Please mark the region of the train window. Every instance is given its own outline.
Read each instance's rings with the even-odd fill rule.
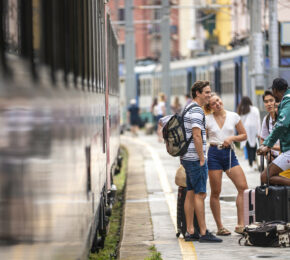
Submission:
[[[96,27],[97,25],[96,13],[97,13],[96,5],[96,1],[93,1],[92,4],[92,32],[93,36],[92,53],[93,58],[92,71],[93,83],[94,87],[94,91],[98,90],[97,89],[96,72],[96,55],[97,35]]]
[[[9,0],[11,1],[5,0],[7,1],[2,1],[3,14],[5,15],[4,18],[3,24],[4,28],[4,33],[5,49],[9,52],[15,53],[16,54],[20,54],[20,33],[19,35],[20,29],[20,13],[19,11],[20,9],[18,0]]]
[[[97,10],[99,10],[99,1],[97,1],[96,4],[96,39],[96,75],[96,82],[97,92],[100,92],[101,88],[100,87],[101,83],[100,76],[100,52],[99,47],[100,49],[100,24],[99,13]]]
[[[119,47],[119,60],[122,61],[125,59],[125,44],[123,43],[124,44],[120,44]]]
[[[84,83],[83,87],[85,91],[88,87],[89,74],[89,70],[88,66],[89,64],[89,60],[88,56],[89,54],[88,52],[89,48],[88,29],[88,1],[83,1],[83,33],[84,31],[83,37],[83,41],[84,47],[83,52],[84,50],[83,71],[83,76],[82,78]]]

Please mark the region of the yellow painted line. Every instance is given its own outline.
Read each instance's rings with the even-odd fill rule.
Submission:
[[[157,171],[161,186],[164,192],[167,204],[168,204],[170,216],[174,225],[175,229],[176,232],[177,230],[177,218],[176,214],[177,210],[177,205],[176,196],[173,191],[168,180],[166,172],[164,168],[161,160],[158,153],[149,145],[146,143],[138,139],[134,139],[134,142],[138,143],[141,145],[145,146],[146,148],[150,153],[155,165]],[[185,242],[183,238],[178,239],[183,259],[186,260],[197,260],[197,257],[195,248],[193,243],[191,242]]]

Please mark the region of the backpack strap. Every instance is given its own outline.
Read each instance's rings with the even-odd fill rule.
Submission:
[[[182,117],[182,121],[184,122],[184,117],[185,115],[191,108],[199,106],[197,107],[200,107],[198,104],[194,103],[195,104],[191,104],[188,108],[184,109],[184,110],[181,117]],[[191,142],[191,141],[193,137],[192,134],[191,136],[187,141],[187,143]],[[205,129],[205,114],[203,117],[203,123]]]
[[[191,104],[188,108],[184,109],[183,113],[182,114],[182,122],[184,119],[185,114],[191,109],[191,108],[199,106],[197,107],[201,107],[197,104],[195,103],[193,104]],[[204,127],[205,129],[205,114],[203,117],[203,121]]]

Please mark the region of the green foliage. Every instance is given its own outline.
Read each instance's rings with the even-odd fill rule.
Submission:
[[[114,205],[112,210],[112,214],[110,218],[109,231],[105,241],[104,249],[100,250],[97,254],[90,254],[89,260],[103,260],[116,259],[118,251],[117,251],[120,239],[120,232],[122,219],[123,207],[124,190],[127,170],[128,153],[124,147],[121,147],[121,156],[123,157],[122,166],[119,174],[114,177],[114,183],[117,187],[116,201]]]
[[[162,260],[161,253],[159,252],[157,252],[156,248],[153,244],[149,249],[150,249],[151,253],[149,257],[145,258],[145,260]]]

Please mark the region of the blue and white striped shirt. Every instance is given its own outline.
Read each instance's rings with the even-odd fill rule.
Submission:
[[[187,141],[192,135],[192,129],[196,127],[201,129],[202,134],[203,148],[204,156],[206,159],[206,132],[204,123],[205,121],[205,116],[204,112],[200,106],[194,106],[188,111],[186,113],[184,117],[184,125],[186,133],[186,135]],[[192,139],[188,148],[188,150],[186,154],[180,157],[183,160],[192,161],[196,161],[200,160],[200,159],[195,148],[195,145],[193,139]],[[186,109],[192,104],[197,102],[193,102],[189,104],[184,108]]]

